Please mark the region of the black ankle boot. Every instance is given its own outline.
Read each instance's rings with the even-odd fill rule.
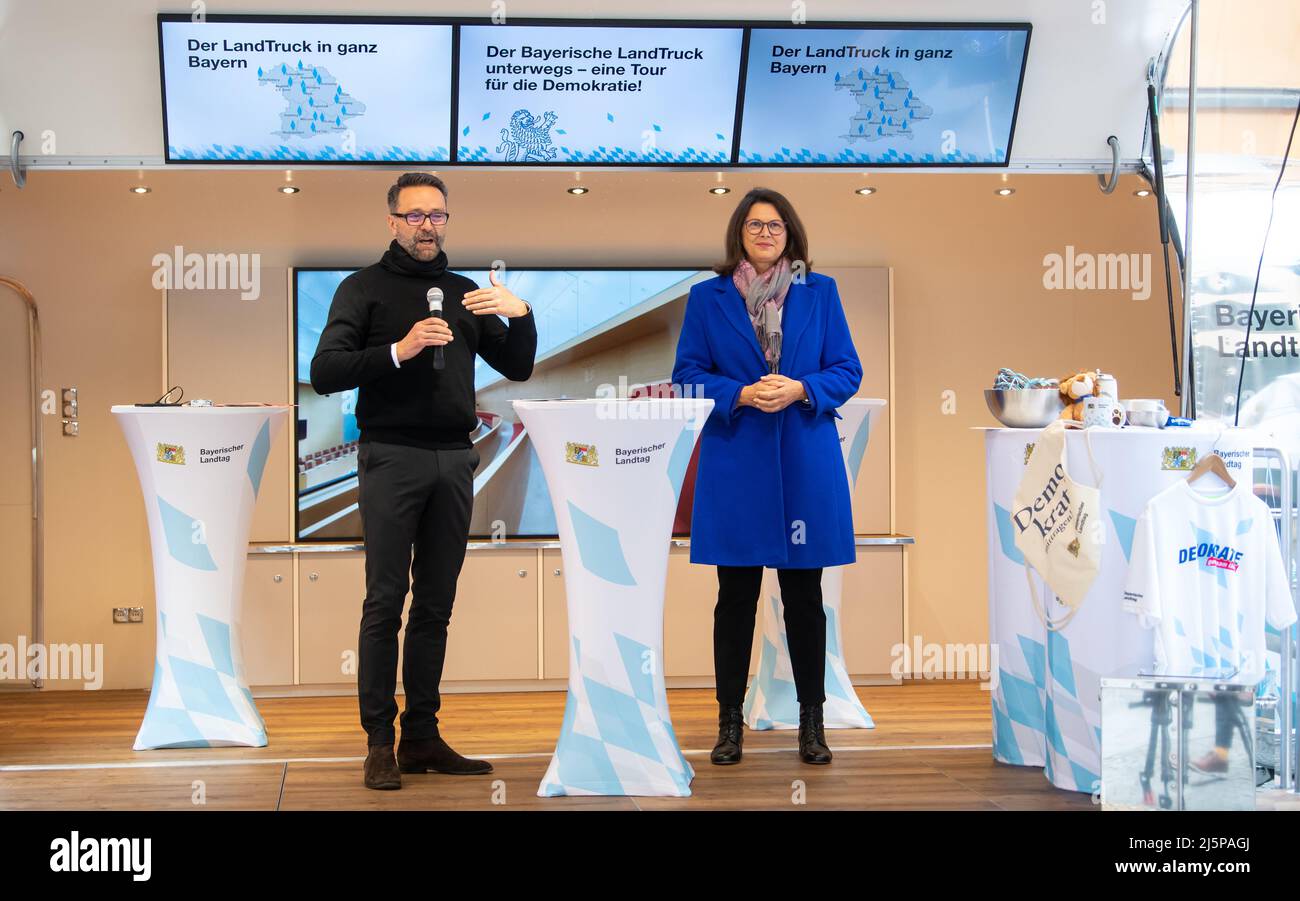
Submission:
[[[739,763],[742,756],[743,730],[743,714],[740,706],[720,705],[718,740],[710,755],[711,763],[719,765],[727,765]]]
[[[823,708],[821,704],[800,704],[799,745],[799,755],[805,763],[820,765],[829,764],[832,759],[832,754],[826,743],[823,720]]]

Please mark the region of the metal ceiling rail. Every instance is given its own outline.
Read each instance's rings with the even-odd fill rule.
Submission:
[[[310,171],[393,171],[405,168],[434,171],[497,172],[519,173],[522,167],[459,163],[397,164],[313,164],[307,161],[286,161],[274,165],[250,162],[208,163],[166,163],[161,156],[85,155],[65,156],[21,155],[18,161],[27,173],[36,171],[135,170],[173,171]],[[1107,175],[1115,168],[1115,161],[1110,158],[1061,158],[1057,159],[1024,159],[1001,166],[848,166],[844,167],[784,166],[756,167],[721,165],[715,167],[647,166],[588,166],[576,162],[573,167],[588,172],[635,172],[658,171],[706,174],[717,172],[793,172],[826,174],[872,172],[942,173],[947,175],[1017,173],[1073,173]],[[1124,174],[1138,173],[1142,162],[1139,157],[1119,161],[1119,173]],[[534,171],[560,173],[570,171],[563,167],[549,167]],[[0,157],[0,163],[8,167],[11,157]]]

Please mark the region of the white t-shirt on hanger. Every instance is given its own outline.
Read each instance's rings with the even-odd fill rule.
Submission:
[[[1194,675],[1208,668],[1232,667],[1254,682],[1264,677],[1265,621],[1279,630],[1298,621],[1270,507],[1254,495],[1244,478],[1229,489],[1220,482],[1215,489],[1203,478],[1193,485],[1183,479],[1156,495],[1147,504],[1136,525],[1122,608],[1139,616],[1143,626],[1156,629],[1156,663],[1165,673]]]

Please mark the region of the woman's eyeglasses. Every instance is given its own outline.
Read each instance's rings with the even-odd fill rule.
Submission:
[[[773,220],[766,222],[752,218],[744,223],[744,227],[747,233],[751,235],[759,235],[763,230],[765,225],[772,236],[778,236],[784,233],[785,229],[784,223],[780,220]]]
[[[405,219],[408,225],[415,227],[422,227],[426,217],[433,226],[444,226],[449,219],[449,213],[445,211],[435,211],[428,213],[417,211],[412,211],[404,213],[395,213],[389,214]]]

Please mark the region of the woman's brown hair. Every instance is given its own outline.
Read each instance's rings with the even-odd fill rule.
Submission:
[[[774,207],[785,224],[787,240],[783,256],[793,262],[803,261],[805,273],[813,268],[808,255],[808,244],[805,230],[791,203],[783,194],[767,188],[757,187],[750,190],[741,200],[733,212],[728,223],[724,247],[724,260],[713,267],[715,273],[730,276],[745,257],[742,233],[745,221],[752,206],[758,203],[768,203]]]

